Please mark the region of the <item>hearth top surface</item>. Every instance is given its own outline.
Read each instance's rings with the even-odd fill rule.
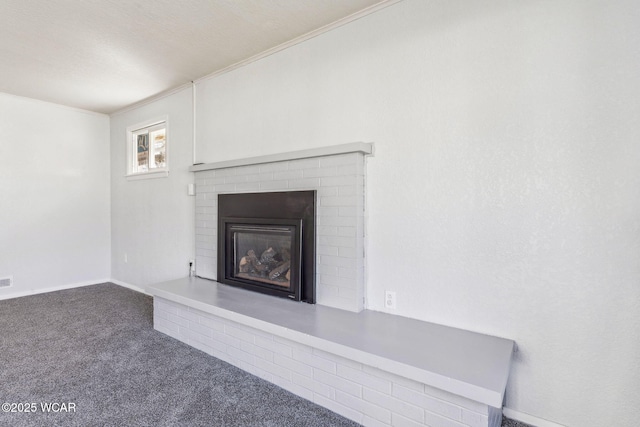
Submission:
[[[235,288],[201,278],[187,278],[153,285],[147,290],[153,295],[173,301],[286,338],[366,364],[496,407],[501,407],[515,343],[511,340],[369,310],[356,313],[328,307],[296,302]]]

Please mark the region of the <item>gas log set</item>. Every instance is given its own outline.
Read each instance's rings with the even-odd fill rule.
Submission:
[[[285,287],[289,287],[290,275],[291,257],[289,249],[285,247],[280,248],[277,250],[272,247],[269,247],[261,253],[260,257],[257,256],[255,250],[251,249],[239,260],[237,277],[251,279]]]

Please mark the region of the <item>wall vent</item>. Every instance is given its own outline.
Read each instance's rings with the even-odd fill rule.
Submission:
[[[11,276],[6,277],[0,278],[0,288],[3,288],[12,286],[13,282],[13,277]]]

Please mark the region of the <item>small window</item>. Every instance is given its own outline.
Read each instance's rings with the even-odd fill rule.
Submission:
[[[156,120],[132,126],[127,129],[128,149],[128,164],[127,177],[136,179],[139,178],[149,178],[164,177],[168,176],[168,163],[167,158],[168,150],[167,139],[168,129],[166,117],[160,120]]]

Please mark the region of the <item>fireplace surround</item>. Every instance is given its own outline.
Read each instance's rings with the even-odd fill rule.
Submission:
[[[218,194],[218,282],[267,294],[315,304],[315,219],[316,191],[302,191]]]
[[[322,305],[357,312],[364,310],[365,288],[365,159],[374,150],[371,143],[349,143],[342,145],[198,165],[191,167],[196,179],[196,268],[198,277],[219,281],[218,260],[219,236],[218,225],[219,197],[237,193],[257,193],[306,191],[316,191],[315,239],[315,303]],[[247,213],[228,215],[250,217]]]

